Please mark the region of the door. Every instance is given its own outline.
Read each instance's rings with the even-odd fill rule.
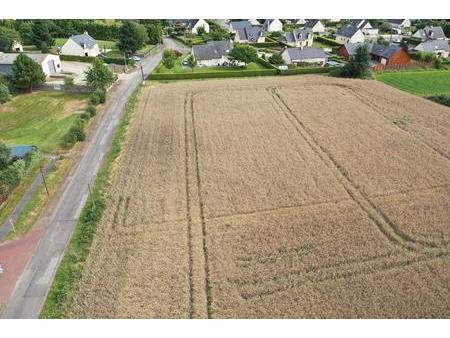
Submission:
[[[54,60],[50,60],[47,62],[49,71],[49,75],[55,74],[56,72],[56,68],[54,62]]]

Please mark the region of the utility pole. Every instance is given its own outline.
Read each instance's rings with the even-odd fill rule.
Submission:
[[[40,171],[44,185],[46,190],[47,196],[49,196],[49,192],[45,178],[45,175],[44,175],[42,163],[40,165]]]
[[[128,69],[127,70],[127,65],[126,54],[124,51],[124,58],[125,72],[126,73]]]
[[[15,234],[16,231],[13,220],[12,219],[11,217],[9,220],[9,221],[13,231]]]
[[[144,71],[143,70],[142,62],[141,60],[140,66],[142,78],[143,81],[145,81]]]

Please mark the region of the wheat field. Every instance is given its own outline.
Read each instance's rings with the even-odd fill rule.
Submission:
[[[450,264],[448,260],[450,243],[450,109],[372,81],[334,79],[320,76],[192,81],[149,85],[144,89],[122,153],[114,172],[107,210],[98,229],[69,313],[74,318],[447,318],[450,314]]]

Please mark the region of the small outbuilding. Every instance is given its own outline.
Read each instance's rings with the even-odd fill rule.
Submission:
[[[62,69],[61,65],[60,56],[52,54],[32,53],[26,53],[26,55],[32,59],[41,66],[44,73],[47,77],[60,73]],[[12,66],[17,57],[21,53],[0,53],[0,75],[12,75]]]

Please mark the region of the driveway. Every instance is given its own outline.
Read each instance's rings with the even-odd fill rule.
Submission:
[[[89,68],[90,64],[91,63],[82,62],[66,61],[62,61],[61,63],[63,72],[67,72],[74,73],[70,76],[74,78],[74,81],[75,85],[85,85],[85,72]]]

